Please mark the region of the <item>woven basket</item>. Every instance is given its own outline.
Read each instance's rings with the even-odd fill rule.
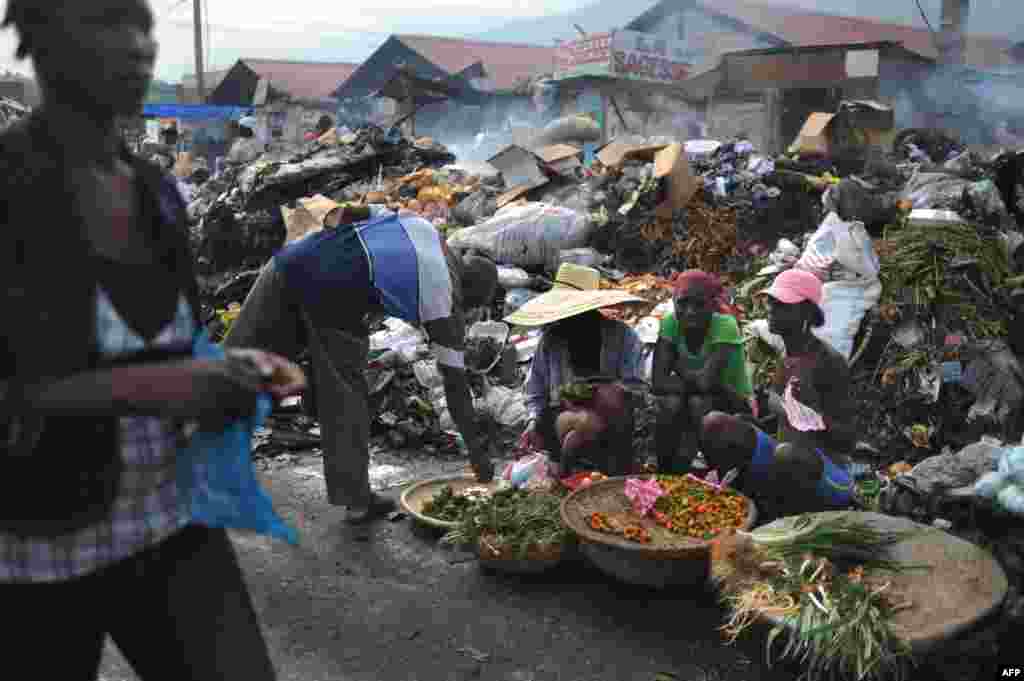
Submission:
[[[423,506],[437,495],[447,486],[451,486],[456,493],[472,487],[481,487],[493,492],[497,489],[498,484],[497,480],[485,484],[479,483],[473,475],[462,475],[458,476],[443,477],[419,482],[412,485],[403,492],[400,499],[400,503],[403,509],[418,521],[426,525],[440,529],[449,530],[456,528],[458,523],[445,521],[427,516],[422,513]]]
[[[982,626],[998,613],[1007,596],[1010,586],[1006,573],[991,553],[949,533],[903,518],[868,512],[831,511],[815,514],[816,519],[825,520],[845,516],[857,522],[865,522],[884,532],[917,532],[886,549],[886,558],[908,565],[930,566],[929,570],[914,570],[892,574],[886,578],[891,584],[889,591],[911,605],[897,612],[891,623],[893,633],[911,646],[912,651],[918,655],[928,654],[953,639],[964,636]],[[789,529],[789,519],[782,519],[757,530],[763,532]],[[777,617],[765,616],[774,624],[792,625]]]
[[[640,544],[615,535],[593,530],[589,524],[590,514],[600,511],[611,516],[636,515],[624,490],[627,478],[619,477],[593,484],[575,491],[562,502],[561,511],[563,522],[580,538],[580,550],[602,571],[628,583],[658,588],[688,584],[703,585],[710,575],[711,542],[694,539],[665,529],[649,518],[637,518],[636,522],[649,531],[652,541],[648,544]],[[748,510],[746,520],[740,529],[749,530],[757,520],[757,510],[752,500],[745,498]]]

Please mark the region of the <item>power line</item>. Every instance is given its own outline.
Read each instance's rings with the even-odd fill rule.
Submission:
[[[185,5],[190,0],[178,0],[169,6],[160,13],[160,18],[162,19],[167,17],[177,9]]]
[[[921,4],[920,0],[915,0],[915,3],[924,21],[928,28],[934,36],[935,35],[935,31],[926,14]]]

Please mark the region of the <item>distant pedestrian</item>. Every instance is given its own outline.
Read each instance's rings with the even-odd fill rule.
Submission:
[[[257,120],[253,117],[244,117],[238,123],[238,131],[239,137],[233,144],[228,153],[227,159],[229,163],[240,164],[250,163],[258,159],[266,150],[266,145],[256,136]]]
[[[144,681],[271,681],[275,675],[241,571],[226,532],[189,524],[180,510],[175,454],[186,440],[186,423],[217,428],[255,410],[259,393],[269,388],[257,372],[246,369],[247,359],[268,370],[297,376],[271,392],[280,398],[302,390],[301,370],[277,356],[256,351],[232,352],[226,361],[195,360],[191,351],[201,323],[183,204],[172,180],[154,166],[131,155],[118,134],[117,117],[137,115],[152,78],[155,55],[151,13],[144,0],[9,0],[4,24],[18,31],[18,57],[31,57],[44,95],[41,109],[0,135],[0,303],[4,316],[0,362],[0,601],[11,625],[4,635],[5,662],[13,669],[31,669],[40,680],[95,680],[108,634]]]

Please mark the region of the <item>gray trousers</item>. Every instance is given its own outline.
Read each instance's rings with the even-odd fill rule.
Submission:
[[[369,502],[371,492],[368,473],[369,457],[369,435],[368,390],[364,373],[368,362],[369,340],[341,330],[315,327],[301,305],[290,298],[282,274],[271,259],[261,273],[224,341],[226,347],[261,349],[295,359],[308,341],[313,361],[313,383],[321,429],[324,469],[328,500],[333,505],[363,506]],[[339,306],[344,295],[339,292]]]

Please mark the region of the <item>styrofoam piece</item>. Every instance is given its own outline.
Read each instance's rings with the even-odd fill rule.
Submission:
[[[924,209],[916,209],[910,212],[908,219],[908,224],[917,227],[940,227],[966,224],[966,222],[958,213],[948,210]]]

